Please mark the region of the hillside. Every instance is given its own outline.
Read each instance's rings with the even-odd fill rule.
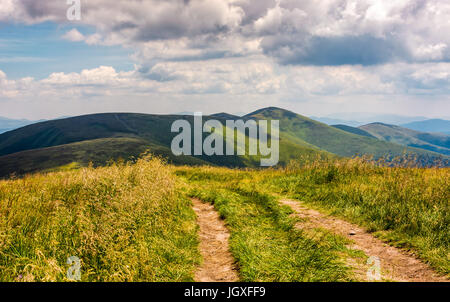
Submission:
[[[450,122],[449,120],[437,119],[430,119],[428,120],[420,121],[402,124],[400,126],[414,130],[424,132],[436,132],[445,134],[450,135]]]
[[[16,129],[30,124],[35,123],[35,121],[31,121],[23,119],[18,120],[14,119],[4,118],[5,117],[0,117],[0,134],[2,133]]]
[[[175,164],[204,164],[234,167],[259,166],[259,156],[185,156],[177,157],[173,155],[170,149],[171,140],[177,133],[171,133],[170,129],[173,122],[178,119],[185,119],[193,123],[193,116],[157,115],[122,113],[88,115],[44,122],[28,126],[0,135],[0,178],[15,172],[19,174],[55,168],[76,162],[82,165],[92,162],[97,165],[103,164],[110,159],[124,158],[129,159],[148,149],[153,153],[168,158],[169,162]],[[321,154],[323,156],[333,156],[327,152],[298,140],[288,140],[283,139],[280,143],[280,164],[286,164],[292,159],[297,158],[301,155]],[[212,118],[222,121],[225,125],[225,120],[235,116],[222,113],[209,117],[204,117],[204,121]]]
[[[106,165],[110,159],[126,159],[137,158],[147,150],[151,150],[154,155],[166,157],[170,163],[177,164],[203,165],[208,163],[204,161],[190,156],[183,156],[177,157],[172,154],[168,148],[162,146],[154,145],[144,140],[133,138],[124,137],[122,138],[113,138],[97,139],[32,150],[23,151],[7,155],[0,157],[0,175],[5,176],[15,173],[19,175],[41,171],[64,170],[86,166],[92,162],[95,166]]]
[[[369,133],[368,132],[356,127],[353,127],[341,124],[337,124],[339,125],[332,125],[332,127],[351,133],[359,135],[368,137],[375,138],[374,136]]]
[[[192,156],[174,157],[170,149],[171,142],[176,133],[171,133],[171,125],[175,120],[185,119],[193,123],[193,116],[135,114],[131,113],[108,113],[87,115],[43,122],[23,127],[0,135],[0,177],[4,177],[14,172],[19,174],[52,169],[75,163],[82,165],[92,162],[96,165],[102,165],[110,159],[122,158],[126,160],[135,157],[145,150],[167,158],[172,164],[205,164],[232,167],[259,167],[260,156]],[[243,119],[280,119],[280,165],[286,165],[291,160],[305,155],[326,157],[351,156],[358,154],[371,154],[377,157],[388,155],[395,156],[403,155],[404,151],[421,156],[424,163],[437,156],[437,154],[417,149],[410,148],[347,132],[315,121],[292,112],[277,108],[265,108],[244,116]],[[225,113],[221,113],[208,117],[203,117],[204,121],[213,118],[225,124],[225,120],[236,117]]]
[[[285,110],[278,108],[271,107],[256,111],[245,116],[248,119],[276,119],[280,120],[280,128],[281,136],[289,139],[302,141],[328,152],[341,156],[348,157],[360,154],[367,154],[374,155],[376,158],[388,155],[391,156],[400,156],[405,153],[413,154],[425,158],[438,156],[438,154],[414,148],[409,148],[396,144],[379,140],[375,138],[366,137],[341,130],[313,120],[290,111]]]
[[[381,140],[382,140],[399,144],[423,149],[432,151],[446,155],[450,155],[450,136],[437,133],[428,133],[416,131],[398,126],[379,123],[373,123],[358,127]]]

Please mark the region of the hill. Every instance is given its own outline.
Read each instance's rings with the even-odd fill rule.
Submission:
[[[74,163],[85,165],[91,161],[95,165],[102,165],[110,159],[122,158],[127,160],[148,149],[152,152],[167,158],[172,164],[205,164],[232,167],[259,167],[260,156],[192,156],[174,157],[170,149],[172,139],[178,133],[171,133],[171,125],[175,120],[185,119],[193,124],[193,116],[136,114],[130,113],[108,113],[81,116],[48,121],[26,126],[0,135],[0,177],[4,177],[13,172],[20,174],[37,171],[53,169]],[[286,165],[291,160],[304,155],[326,157],[353,156],[357,154],[371,154],[377,157],[388,155],[399,156],[406,152],[418,155],[424,163],[438,156],[438,154],[418,149],[410,148],[337,129],[286,110],[271,107],[259,110],[243,117],[243,119],[280,119],[280,165]],[[203,117],[204,121],[212,118],[221,121],[225,126],[225,120],[235,116],[223,113],[208,117]]]
[[[23,119],[18,120],[14,119],[4,118],[5,117],[0,117],[0,134],[5,132],[19,128],[30,124],[35,123],[35,121],[31,121]]]
[[[445,134],[450,135],[450,122],[449,120],[437,119],[430,119],[428,120],[420,121],[403,124],[400,125],[400,126],[414,130],[418,131],[427,132],[437,132]]]
[[[368,137],[375,138],[374,136],[369,133],[368,132],[356,127],[346,126],[348,125],[337,124],[339,125],[332,125],[332,127],[351,133],[359,135]]]
[[[245,116],[248,119],[276,119],[280,120],[280,137],[290,140],[298,141],[320,148],[320,149],[339,156],[348,157],[356,155],[368,154],[372,155],[376,158],[382,157],[387,155],[392,156],[400,156],[405,153],[416,155],[426,161],[430,158],[440,156],[436,153],[422,150],[415,148],[411,148],[392,143],[379,140],[375,138],[366,137],[341,130],[313,120],[293,112],[278,108],[271,107],[255,111]]]
[[[171,142],[176,133],[171,133],[171,125],[175,120],[185,119],[193,123],[193,116],[135,114],[129,113],[109,113],[107,114],[96,114],[42,122],[11,131],[0,135],[0,177],[8,176],[12,171],[20,174],[60,167],[76,162],[82,165],[92,162],[96,165],[101,165],[111,159],[123,158],[127,160],[148,149],[153,153],[168,158],[169,162],[175,164],[204,164],[234,167],[254,167],[259,166],[259,156],[185,156],[177,157],[173,155],[170,149]],[[280,144],[280,164],[287,164],[289,160],[305,154],[320,154],[327,157],[332,155],[314,146],[301,142],[282,140]],[[233,115],[218,114],[210,117],[204,117],[204,121],[213,118],[225,123]]]
[[[123,137],[121,138],[110,138],[89,140],[56,146],[30,150],[18,152],[0,157],[1,176],[15,174],[21,175],[41,171],[64,170],[86,166],[92,162],[95,166],[99,166],[107,164],[110,159],[128,159],[137,158],[147,150],[151,150],[154,155],[165,157],[170,162],[174,164],[205,165],[207,162],[193,157],[185,156],[175,157],[168,148],[152,144],[144,140],[135,138]]]
[[[373,123],[358,127],[381,140],[382,140],[399,144],[423,149],[432,151],[446,155],[450,155],[450,136],[437,133],[428,133],[416,131],[398,126],[379,123]]]

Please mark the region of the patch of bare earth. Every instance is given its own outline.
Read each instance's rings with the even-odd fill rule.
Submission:
[[[373,256],[380,258],[380,263],[382,275],[382,279],[387,280],[409,282],[448,282],[449,280],[445,277],[437,275],[428,265],[422,262],[413,255],[403,250],[390,246],[372,235],[362,228],[356,225],[340,219],[319,212],[303,205],[300,201],[294,200],[283,199],[279,201],[285,205],[291,207],[297,217],[303,218],[305,222],[300,223],[296,226],[303,229],[322,228],[347,238],[354,243],[349,248],[362,251],[369,257]],[[359,263],[353,260],[349,263],[354,269],[355,275],[362,281],[367,280],[366,273],[369,267],[366,263]]]
[[[195,281],[200,282],[233,282],[239,280],[238,274],[234,264],[234,260],[229,250],[229,239],[230,235],[223,221],[219,216],[213,205],[201,201],[197,199],[192,199],[193,205],[193,209],[197,216],[197,222],[199,226],[200,250],[203,260],[202,264],[195,273]]]

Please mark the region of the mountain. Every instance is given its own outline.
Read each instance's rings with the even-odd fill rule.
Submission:
[[[389,124],[400,125],[400,124],[409,123],[413,122],[426,120],[428,118],[421,116],[405,116],[393,114],[379,114],[368,112],[351,112],[347,113],[339,113],[333,114],[326,116],[326,118],[339,119],[345,121],[353,121],[355,120],[361,123],[353,126],[358,126],[369,123],[378,122]],[[348,124],[344,122],[342,123],[337,122],[333,124]]]
[[[360,126],[359,129],[363,130],[378,138],[378,139],[403,145],[432,151],[446,155],[450,155],[450,136],[448,135],[436,133],[428,133],[416,131],[398,126],[379,123],[371,123],[371,124]]]
[[[346,120],[334,118],[326,117],[317,117],[311,116],[310,118],[312,119],[328,125],[336,125],[336,124],[349,126],[353,127],[357,127],[364,124],[366,123],[352,120]]]
[[[273,107],[268,107],[243,116],[248,119],[276,119],[280,120],[280,137],[292,141],[298,141],[317,147],[321,150],[340,156],[348,157],[360,154],[369,154],[377,158],[388,155],[393,156],[400,156],[405,152],[416,155],[420,157],[437,157],[437,153],[422,150],[415,148],[411,148],[388,142],[347,132],[327,125],[287,110]]]
[[[345,125],[333,125],[331,126],[347,132],[359,135],[368,137],[375,138],[375,136],[374,136],[369,133],[368,132],[356,127],[353,127]]]
[[[417,122],[413,122],[400,125],[400,126],[414,130],[418,131],[427,132],[436,132],[450,135],[450,122],[449,120],[437,119],[428,119],[430,120],[426,120]]]
[[[235,116],[237,115],[230,114],[223,112],[219,113],[213,114],[209,117],[220,118],[227,120],[236,120],[242,118],[239,116]]]
[[[95,166],[107,164],[109,160],[122,158],[128,160],[132,158],[136,158],[145,151],[150,149],[154,155],[166,157],[172,164],[204,165],[209,163],[196,158],[185,156],[175,157],[167,147],[160,146],[152,144],[147,141],[135,138],[127,137],[119,137],[117,138],[108,138],[88,140],[79,142],[61,145],[18,152],[0,157],[0,176],[4,176],[14,174],[20,175],[40,171],[50,171],[57,168],[62,169],[60,168],[87,166],[91,161]]]
[[[126,113],[108,113],[106,114],[96,114],[42,122],[11,131],[0,135],[0,176],[6,176],[13,172],[20,174],[41,170],[46,170],[74,163],[84,165],[91,161],[95,164],[104,164],[110,159],[116,159],[120,157],[126,159],[137,156],[143,151],[148,149],[153,153],[168,158],[169,162],[176,164],[205,164],[236,167],[259,166],[259,156],[187,156],[177,157],[172,154],[170,147],[173,137],[178,133],[171,133],[171,126],[174,121],[180,119],[188,120],[192,125],[194,116],[136,114]],[[319,154],[325,156],[333,156],[327,152],[311,145],[290,141],[280,141],[280,164],[287,164],[291,158],[297,158],[303,154]],[[204,121],[213,118],[225,123],[232,115],[219,114],[212,117],[203,117]],[[129,148],[128,144],[132,144],[133,148]]]
[[[35,121],[30,121],[25,119],[21,119],[19,120],[0,117],[0,134],[5,132],[19,128],[30,124],[35,123]]]
[[[80,116],[42,122],[26,126],[0,135],[0,176],[4,177],[14,172],[21,174],[43,170],[51,170],[59,167],[85,165],[91,161],[95,165],[101,165],[112,159],[122,158],[126,160],[137,156],[147,149],[156,154],[167,158],[169,162],[176,164],[204,164],[233,167],[259,167],[260,156],[187,156],[177,157],[172,154],[170,147],[173,137],[179,133],[171,133],[171,125],[175,120],[184,119],[193,124],[193,115],[161,115],[122,113],[106,113]],[[358,154],[372,154],[377,158],[385,155],[398,156],[406,152],[418,155],[426,161],[438,157],[437,153],[403,146],[335,128],[283,109],[271,107],[259,110],[242,117],[243,120],[276,119],[280,120],[280,165],[285,165],[292,159],[297,159],[303,155],[310,155],[326,157],[351,156]],[[212,118],[221,121],[224,126],[226,120],[235,116],[223,113],[210,116],[203,116],[204,121]]]

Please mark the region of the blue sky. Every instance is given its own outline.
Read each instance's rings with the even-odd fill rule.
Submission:
[[[80,72],[84,69],[91,69],[102,65],[111,66],[119,70],[133,70],[133,63],[129,57],[132,52],[132,50],[117,46],[88,45],[81,42],[75,43],[61,38],[65,33],[73,28],[73,26],[67,25],[59,25],[53,22],[46,22],[30,26],[22,24],[10,24],[6,23],[0,24],[0,70],[4,71],[10,79],[16,79],[26,77],[33,77],[37,79],[42,79],[49,76],[52,72]],[[84,27],[76,27],[82,34],[88,34],[93,32],[92,28]]]
[[[98,0],[80,1],[80,20],[68,20],[66,1],[0,0],[0,117],[37,119],[102,112],[126,112],[165,113],[201,111],[205,113],[226,112],[248,112],[267,106],[283,107],[305,115],[321,116],[352,112],[367,112],[413,116],[450,117],[450,3],[444,0],[331,0],[320,2],[297,0],[166,0]]]

